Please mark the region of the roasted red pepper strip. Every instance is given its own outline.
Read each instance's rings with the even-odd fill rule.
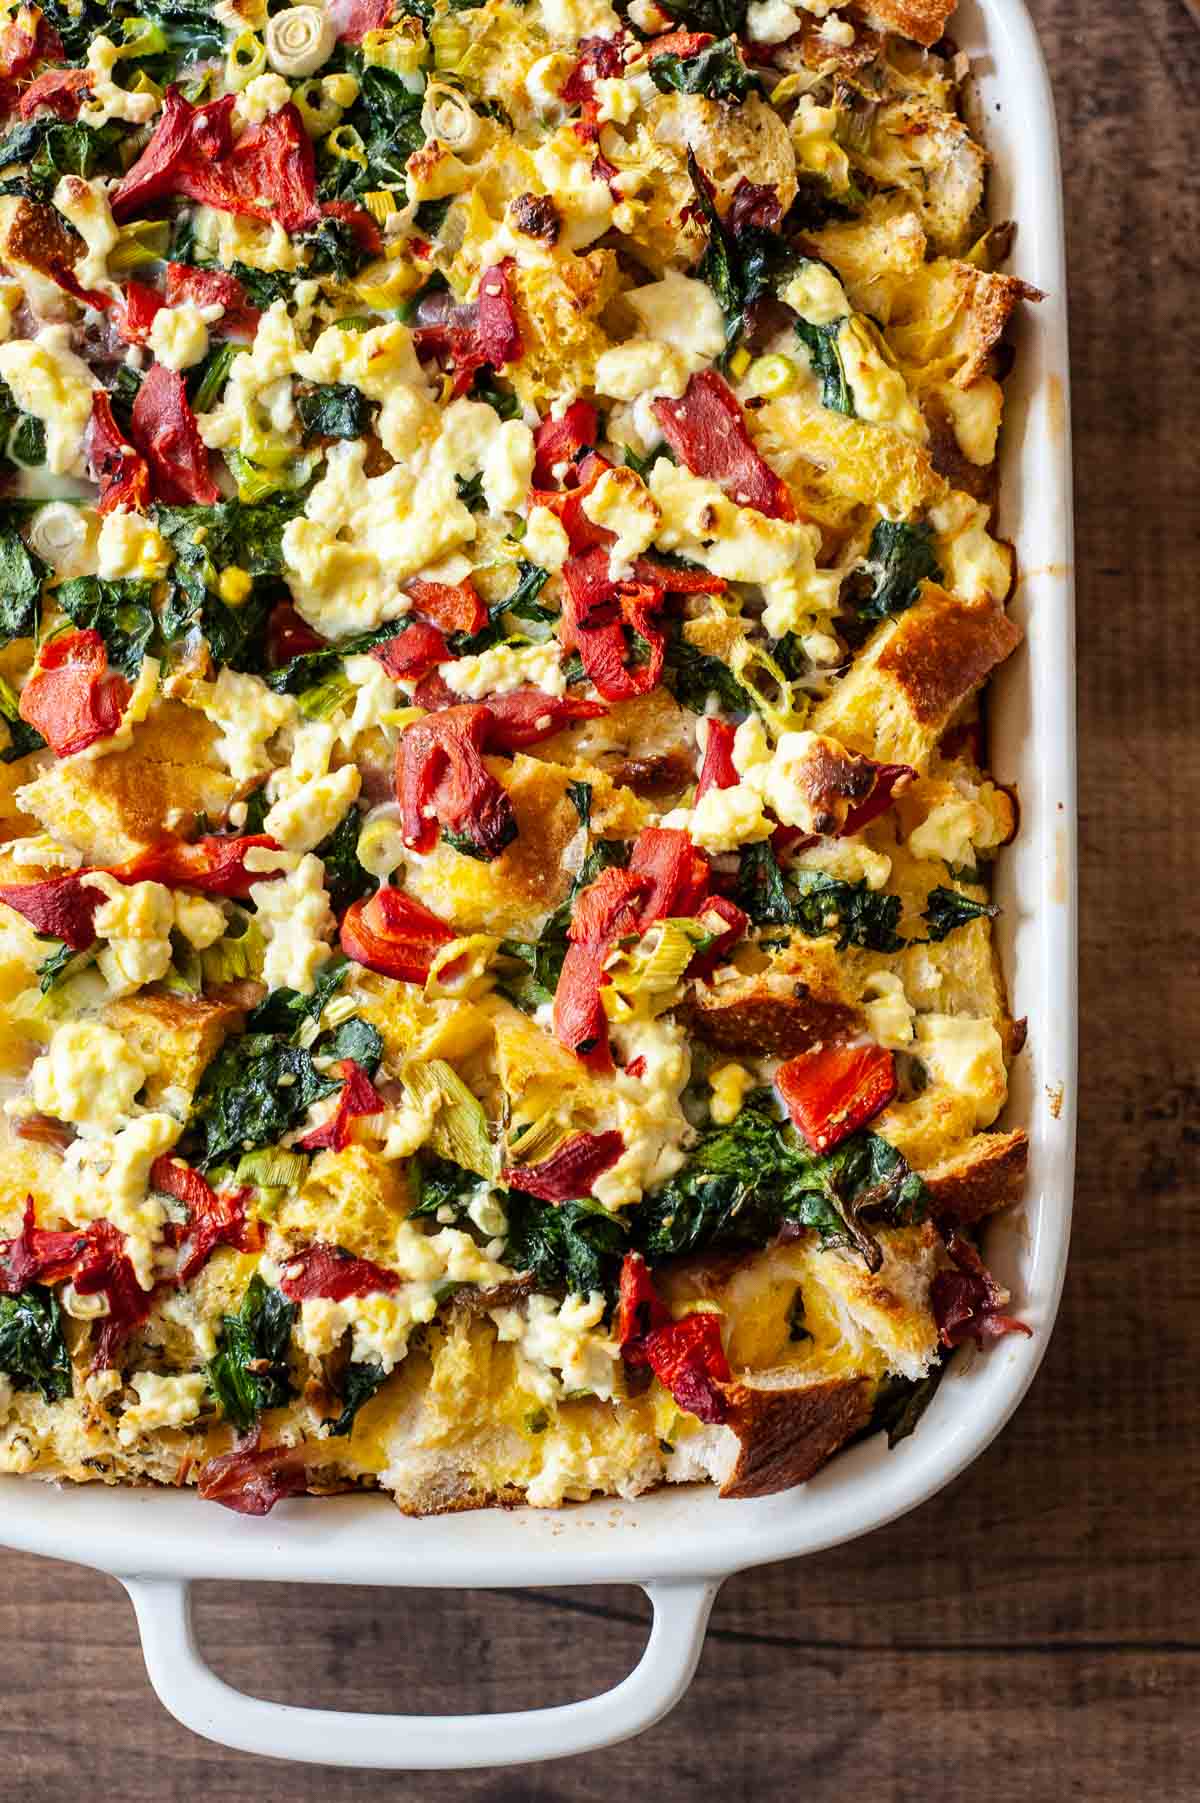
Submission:
[[[607,1019],[599,992],[606,979],[604,969],[614,937],[639,931],[639,906],[651,885],[648,878],[614,867],[605,870],[577,899],[568,933],[569,942],[555,993],[553,1012],[554,1030],[557,1040],[597,1073],[613,1069],[608,1040]]]
[[[735,729],[730,723],[711,717],[707,722],[704,752],[695,794],[697,802],[711,790],[723,790],[737,785],[739,779],[732,753]]]
[[[154,319],[165,303],[163,296],[154,288],[131,277],[126,283],[123,292],[123,302],[114,316],[122,338],[129,344],[143,344],[147,342]]]
[[[132,690],[123,677],[109,670],[105,644],[99,632],[88,629],[65,632],[42,644],[37,665],[20,692],[19,716],[39,732],[59,757],[71,755],[116,732]]]
[[[650,57],[661,55],[674,55],[683,60],[693,57],[715,41],[712,34],[705,32],[690,32],[685,30],[669,31],[654,38],[643,46],[643,53]]]
[[[381,974],[408,981],[424,983],[434,957],[441,948],[458,936],[456,930],[402,891],[383,887],[373,897],[360,899],[349,908],[341,924],[340,939],[342,951],[354,961]]]
[[[465,705],[429,715],[402,731],[396,752],[396,790],[402,813],[404,842],[417,852],[427,852],[438,842],[439,828],[470,839],[475,854],[487,860],[497,857],[517,834],[516,819],[507,793],[485,765],[481,754],[492,718],[485,706]]]
[[[197,1474],[197,1490],[201,1499],[215,1502],[238,1513],[256,1517],[266,1516],[279,1500],[304,1493],[307,1487],[307,1451],[305,1446],[261,1445],[261,1427],[256,1427],[251,1435],[238,1441],[230,1452],[215,1457],[202,1465]]]
[[[488,611],[469,578],[458,584],[453,585],[413,578],[406,583],[405,590],[417,612],[425,616],[444,631],[477,632],[488,622]]]
[[[209,472],[209,452],[202,442],[181,374],[155,362],[143,380],[134,401],[131,416],[131,437],[149,466],[154,498],[169,505],[199,504],[212,505],[222,498]]]
[[[378,1114],[386,1107],[366,1071],[354,1059],[342,1059],[337,1070],[343,1081],[334,1113],[326,1122],[298,1140],[296,1144],[305,1152],[327,1148],[340,1152],[349,1144],[352,1136],[351,1123],[354,1119]]]
[[[272,879],[278,871],[254,872],[246,868],[246,856],[252,849],[279,850],[278,842],[266,834],[238,836],[209,835],[192,842],[167,840],[110,869],[110,874],[125,884],[152,880],[171,888],[187,888],[240,901],[250,900],[251,885]]]
[[[187,300],[201,306],[222,305],[225,313],[209,329],[222,336],[253,336],[261,317],[261,311],[251,304],[241,283],[229,271],[213,268],[200,268],[169,261],[166,269],[165,302],[173,307]]]
[[[620,1131],[611,1130],[598,1134],[579,1133],[568,1138],[550,1157],[530,1166],[505,1168],[502,1180],[511,1188],[555,1204],[591,1196],[596,1179],[615,1164],[624,1151],[624,1141]]]
[[[93,395],[91,416],[85,440],[86,454],[95,479],[101,487],[97,507],[102,514],[121,507],[143,512],[150,504],[150,473],[145,459],[122,435],[112,415],[110,398],[107,392],[98,389]]]
[[[53,1285],[71,1276],[85,1243],[85,1231],[77,1229],[65,1231],[40,1229],[35,1224],[34,1202],[31,1195],[26,1198],[21,1232],[13,1238],[0,1242],[0,1293],[17,1295],[34,1281]]]
[[[363,256],[378,257],[384,253],[384,239],[374,218],[366,209],[350,201],[342,200],[334,200],[321,203],[321,216],[339,220],[348,225]]]
[[[947,1250],[957,1269],[935,1273],[930,1286],[930,1304],[943,1345],[954,1347],[971,1337],[978,1345],[1011,1332],[1032,1336],[1029,1325],[1001,1312],[1008,1298],[980,1257],[974,1246],[963,1235],[952,1232],[947,1239]]]
[[[290,103],[243,134],[234,144],[230,117],[236,96],[231,94],[193,108],[174,85],[166,91],[162,116],[155,133],[112,197],[113,217],[123,224],[151,205],[178,194],[221,210],[269,222],[276,220],[290,233],[316,224],[321,216],[316,194],[314,151],[296,106]]]
[[[477,336],[479,349],[484,362],[497,369],[519,360],[522,353],[522,344],[511,289],[515,260],[510,258],[483,271],[479,283]]]
[[[794,1123],[814,1152],[828,1153],[878,1114],[895,1097],[897,1086],[893,1054],[880,1046],[829,1044],[799,1055],[778,1067],[774,1083]]]
[[[39,934],[61,940],[77,952],[94,944],[95,936],[93,921],[95,913],[106,899],[102,889],[81,880],[90,872],[76,871],[61,876],[31,883],[0,886],[0,900],[27,919]]]
[[[664,600],[663,590],[639,583],[613,582],[609,574],[608,548],[598,546],[564,564],[562,574],[564,594],[561,634],[564,649],[578,648],[587,675],[606,701],[621,701],[650,693],[660,681],[665,658],[665,636],[654,616]],[[647,647],[643,662],[633,662],[634,633]]]
[[[583,719],[602,717],[609,710],[600,703],[574,696],[550,696],[535,688],[524,688],[489,697],[486,704],[491,719],[486,734],[485,749],[499,753],[510,753],[527,748],[560,731],[566,726]]]
[[[711,1311],[697,1311],[674,1320],[659,1297],[641,1254],[629,1253],[623,1262],[616,1330],[624,1361],[632,1367],[648,1366],[682,1409],[710,1425],[725,1422],[729,1408],[720,1385],[729,1381],[732,1374],[721,1342],[720,1317]]]
[[[698,915],[708,895],[711,868],[707,854],[695,847],[685,830],[650,826],[639,834],[629,861],[629,872],[647,879],[647,893],[640,910],[639,927],[642,931],[659,918],[689,918]]]
[[[328,0],[326,10],[336,29],[338,40],[344,42],[361,42],[368,32],[386,28],[391,21],[395,9],[394,0]]]
[[[47,70],[34,79],[21,95],[17,108],[20,119],[29,120],[43,107],[63,121],[75,120],[86,95],[91,91],[92,77],[90,71],[77,69]]]
[[[574,463],[583,449],[596,445],[599,430],[597,410],[591,403],[583,400],[575,400],[567,407],[560,418],[549,416],[540,423],[534,435],[535,454],[533,481],[539,487],[547,487],[557,479],[555,472],[558,465]]]
[[[873,820],[883,814],[891,804],[895,790],[902,780],[915,778],[916,772],[913,767],[901,764],[877,764],[874,786],[865,800],[849,810],[838,837],[847,837],[860,831]]]
[[[150,1187],[181,1202],[188,1209],[189,1219],[184,1250],[177,1268],[177,1280],[185,1284],[201,1270],[217,1245],[226,1244],[247,1252],[259,1249],[262,1243],[262,1234],[258,1222],[247,1222],[245,1204],[252,1192],[248,1186],[217,1192],[199,1172],[168,1154],[157,1157],[150,1169]]]
[[[413,621],[402,629],[396,636],[373,647],[370,653],[393,679],[419,679],[451,656],[443,632],[425,621]]]
[[[294,1302],[319,1297],[336,1301],[396,1290],[401,1282],[398,1274],[368,1259],[352,1256],[336,1246],[317,1242],[288,1263],[280,1283],[281,1291]]]
[[[290,602],[278,602],[272,610],[268,622],[268,662],[272,668],[281,667],[294,657],[326,648],[328,642],[313,630]]]
[[[661,398],[654,403],[654,413],[670,446],[693,474],[716,481],[738,505],[755,508],[766,516],[791,521],[797,515],[787,486],[758,453],[749,436],[741,407],[729,385],[711,368],[693,375],[682,399]]]
[[[595,84],[599,79],[619,77],[624,71],[623,43],[621,37],[609,38],[597,36],[581,39],[578,46],[580,54],[574,69],[560,90],[560,99],[569,106],[580,105],[582,116],[573,129],[583,142],[593,141],[599,137],[598,103],[595,97]]]

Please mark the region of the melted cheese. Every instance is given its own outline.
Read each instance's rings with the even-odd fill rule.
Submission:
[[[561,664],[561,650],[556,639],[543,644],[516,646],[504,644],[441,665],[440,675],[450,689],[465,699],[479,699],[490,694],[503,694],[531,685],[540,689],[549,696],[562,696],[567,687]]]
[[[84,1019],[64,1023],[55,1028],[47,1052],[35,1060],[29,1076],[33,1105],[39,1112],[77,1126],[83,1134],[102,1133],[123,1126],[132,1116],[136,1097],[147,1079],[147,1067],[118,1033],[97,1021]]]
[[[196,1419],[205,1405],[208,1393],[207,1374],[162,1375],[141,1371],[129,1379],[138,1401],[123,1412],[118,1429],[118,1438],[123,1446],[132,1446],[141,1435],[163,1428],[178,1428]]]
[[[80,476],[86,473],[83,436],[90,421],[93,395],[99,385],[86,364],[70,348],[70,329],[63,324],[44,325],[33,338],[0,343],[0,378],[7,382],[19,408],[43,422],[46,429],[46,462],[50,474]]]
[[[104,580],[128,579],[158,581],[170,566],[171,552],[155,525],[142,515],[122,507],[103,515],[96,544],[97,573]]]
[[[981,1129],[993,1125],[1007,1096],[1007,1082],[1001,1037],[991,1020],[933,1013],[917,1017],[914,1049],[936,1079],[969,1100],[974,1107],[975,1127]]]
[[[64,1152],[62,1172],[54,1188],[54,1205],[74,1226],[106,1218],[126,1236],[126,1251],[142,1289],[151,1289],[155,1281],[155,1261],[166,1213],[162,1199],[148,1192],[149,1174],[155,1159],[174,1145],[182,1130],[182,1124],[165,1113],[147,1113],[138,1117],[115,1133],[76,1139]]]
[[[286,986],[306,995],[312,993],[317,975],[333,953],[329,942],[336,926],[324,884],[324,867],[321,860],[309,853],[279,879],[253,884],[250,894],[256,908],[257,922],[268,941],[262,977],[270,990]]]

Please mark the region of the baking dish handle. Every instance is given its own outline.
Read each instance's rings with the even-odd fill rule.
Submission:
[[[122,1578],[136,1611],[148,1676],[161,1702],[179,1721],[199,1735],[241,1751],[314,1764],[386,1770],[431,1770],[497,1767],[570,1756],[611,1745],[648,1729],[681,1699],[695,1671],[718,1583],[699,1580],[644,1583],[653,1607],[652,1629],[640,1662],[622,1682],[602,1694],[557,1707],[477,1715],[419,1716],[348,1712],[285,1705],[246,1695],[225,1683],[206,1665],[193,1633],[188,1583],[176,1579]]]

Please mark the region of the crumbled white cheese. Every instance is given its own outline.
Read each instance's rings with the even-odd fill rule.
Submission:
[[[889,1049],[904,1050],[911,1046],[914,1036],[914,1010],[907,997],[901,977],[892,972],[880,970],[869,975],[863,990],[861,1004],[871,1036],[879,1045]]]
[[[108,1132],[127,1123],[134,1109],[135,1099],[147,1079],[148,1069],[119,1033],[97,1021],[82,1019],[65,1022],[56,1027],[46,1052],[35,1060],[30,1072],[31,1097],[38,1112],[76,1125],[83,1134]]]
[[[633,575],[633,559],[643,554],[653,544],[661,523],[661,512],[640,477],[630,468],[616,467],[606,471],[582,504],[584,514],[594,523],[616,534],[609,556],[609,574],[614,581],[626,580]]]
[[[103,515],[96,544],[97,572],[103,580],[130,579],[156,581],[164,575],[171,561],[170,549],[153,523],[142,515],[122,507]]]
[[[450,690],[466,699],[477,699],[490,694],[503,694],[531,685],[554,697],[564,695],[566,686],[561,661],[561,649],[556,639],[546,643],[517,646],[502,644],[442,665],[439,673]]]
[[[1012,552],[1010,547],[995,540],[987,530],[990,508],[962,491],[954,491],[929,511],[929,520],[938,535],[937,552],[945,586],[967,602],[1004,601],[1012,584]]]
[[[77,1138],[64,1152],[62,1169],[54,1190],[55,1207],[75,1226],[106,1218],[126,1236],[125,1250],[142,1289],[151,1289],[155,1281],[155,1258],[167,1212],[162,1199],[148,1192],[149,1172],[156,1158],[173,1146],[183,1130],[181,1122],[164,1113],[149,1113],[139,1116],[113,1134]]]
[[[224,308],[219,304],[204,306],[192,301],[185,301],[173,306],[162,306],[155,314],[148,334],[148,344],[156,360],[175,372],[190,368],[202,361],[209,349],[208,326],[223,314]]]
[[[348,764],[329,774],[314,777],[298,785],[288,784],[285,792],[273,804],[265,817],[263,830],[287,849],[307,852],[312,850],[333,831],[357,798],[361,784],[361,774],[356,765]]]
[[[97,908],[93,924],[98,937],[107,941],[96,960],[113,996],[125,996],[164,977],[173,959],[170,935],[176,921],[172,891],[158,882],[148,881],[125,885],[103,871],[92,872],[85,880],[89,886],[102,890],[107,899]]]
[[[662,1184],[682,1166],[691,1130],[679,1102],[691,1072],[690,1050],[685,1030],[671,1021],[660,1019],[624,1023],[613,1027],[612,1035],[624,1066],[644,1059],[641,1076],[633,1076],[619,1068],[613,1080],[615,1107],[613,1123],[622,1133],[625,1148],[617,1163],[595,1180],[592,1194],[607,1209],[615,1211],[638,1202],[644,1190]]]
[[[990,1019],[931,1013],[916,1017],[914,1050],[935,1079],[971,1101],[974,1106],[976,1130],[991,1126],[999,1114],[1008,1090],[1001,1036]]]
[[[799,563],[811,573],[820,547],[820,530],[808,524],[767,517],[756,509],[737,505],[715,484],[660,458],[653,464],[648,477],[650,490],[664,519],[657,543],[664,549],[677,552],[727,580],[764,583],[787,574]]]
[[[46,429],[46,468],[51,475],[87,475],[83,439],[91,417],[93,393],[100,386],[86,364],[70,349],[71,329],[62,323],[43,326],[32,339],[13,340],[0,345],[0,377],[9,385],[18,408],[42,421]]]
[[[196,685],[188,699],[222,730],[214,748],[236,782],[243,783],[272,769],[266,746],[277,732],[296,717],[296,705],[292,697],[277,695],[259,677],[222,666],[215,683]]]
[[[555,514],[547,507],[536,505],[530,509],[521,550],[530,561],[553,574],[559,572],[570,553],[569,540],[565,530]]]
[[[531,1296],[524,1310],[505,1308],[490,1311],[500,1342],[516,1344],[518,1351],[518,1381],[544,1403],[556,1402],[569,1392],[587,1392],[609,1401],[619,1392],[620,1348],[611,1336],[598,1331],[603,1321],[606,1301],[598,1291],[586,1297],[570,1295],[560,1305],[546,1295]]]
[[[83,288],[92,291],[116,293],[116,289],[109,277],[107,258],[118,242],[118,229],[113,219],[107,194],[103,182],[68,174],[59,180],[52,197],[54,207],[69,221],[84,242],[86,254],[75,263],[72,273]]]
[[[903,374],[884,357],[880,342],[867,323],[858,316],[851,316],[837,333],[837,349],[854,402],[855,411],[861,419],[889,426],[922,444],[928,441],[928,428],[920,409],[910,395]]]
[[[138,125],[147,123],[161,104],[157,89],[135,94],[122,87],[112,78],[116,64],[127,51],[101,33],[90,41],[85,68],[90,76],[90,87],[81,104],[78,117],[84,123],[93,127],[101,127],[114,119]]]
[[[783,43],[795,35],[802,27],[801,17],[789,0],[753,0],[747,11],[746,28],[748,37],[757,43],[772,45]]]
[[[631,290],[624,298],[636,316],[647,338],[667,345],[693,361],[693,367],[709,362],[725,349],[725,326],[720,307],[707,283],[669,270],[662,279]]]
[[[140,1372],[132,1375],[129,1381],[136,1394],[137,1402],[125,1410],[117,1430],[121,1445],[133,1446],[141,1435],[162,1428],[178,1428],[196,1419],[204,1406],[207,1394],[207,1379],[204,1373],[169,1375]]]
[[[967,793],[955,793],[935,803],[919,826],[909,835],[908,846],[914,856],[924,859],[940,859],[955,868],[973,866],[978,852],[993,849],[1003,842],[1011,828],[1011,814],[1007,799],[991,782],[987,782]]]
[[[320,859],[310,853],[301,858],[295,869],[272,881],[253,884],[250,892],[259,925],[268,941],[262,977],[269,990],[287,986],[303,994],[312,994],[318,972],[332,955],[331,939],[336,926],[324,884],[324,867]]]
[[[239,93],[234,109],[235,127],[245,128],[262,123],[268,117],[288,105],[291,99],[291,85],[280,73],[265,72],[251,79]]]

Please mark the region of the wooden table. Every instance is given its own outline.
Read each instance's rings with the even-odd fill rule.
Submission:
[[[1200,189],[1196,176],[1200,35],[1180,0],[1033,0],[1055,73],[1065,158],[1071,260],[1080,619],[1083,1085],[1076,1247],[1060,1323],[1033,1393],[997,1445],[945,1493],[896,1526],[816,1560],[756,1571],[725,1585],[694,1686],[674,1715],[642,1740],[575,1762],[489,1775],[395,1777],[281,1767],[226,1753],[181,1729],[159,1708],[145,1680],[131,1611],[114,1581],[26,1556],[0,1556],[0,1670],[6,1798],[48,1803],[78,1789],[128,1803],[210,1796],[224,1803],[357,1803],[366,1799],[605,1800],[612,1797],[767,1799],[790,1794],[810,1803],[950,1803],[1003,1793],[1030,1803],[1077,1797],[1096,1803],[1182,1803],[1200,1793],[1197,1717],[1200,1629],[1196,1535],[1200,1263],[1196,1150],[1200,1137],[1198,949],[1200,741],[1194,725],[1200,662],[1200,493],[1197,489]],[[291,1703],[433,1710],[521,1707],[563,1700],[611,1685],[640,1653],[646,1614],[639,1591],[419,1595],[214,1585],[201,1590],[201,1637],[216,1667],[233,1683]]]

